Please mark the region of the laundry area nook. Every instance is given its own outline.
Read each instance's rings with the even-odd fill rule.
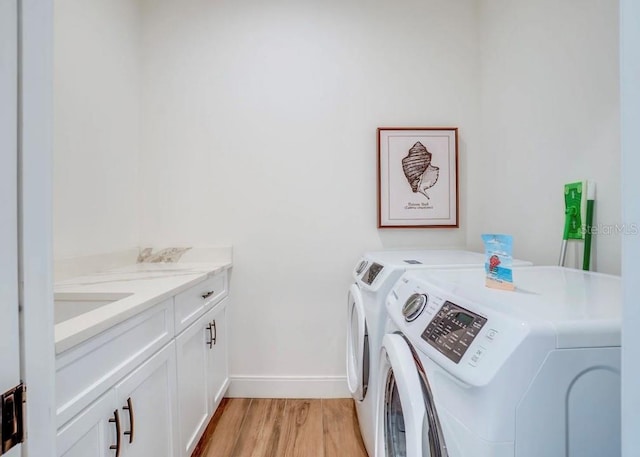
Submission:
[[[639,457],[640,325],[640,190],[636,176],[640,161],[640,6],[633,0],[234,0],[0,0],[0,310],[0,456],[18,457]]]

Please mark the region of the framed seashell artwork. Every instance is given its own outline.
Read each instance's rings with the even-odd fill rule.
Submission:
[[[378,228],[455,228],[459,227],[458,216],[458,129],[454,127],[381,127],[377,129],[378,137]]]

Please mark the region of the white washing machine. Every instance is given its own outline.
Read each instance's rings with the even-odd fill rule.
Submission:
[[[479,253],[459,250],[405,250],[403,251],[383,251],[366,253],[356,266],[353,273],[355,282],[349,289],[348,298],[347,357],[347,377],[349,389],[356,403],[356,408],[362,436],[367,451],[371,457],[376,457],[377,410],[376,412],[377,384],[374,382],[378,367],[379,354],[387,318],[384,302],[387,295],[394,284],[405,271],[416,269],[445,268],[461,268],[484,265],[484,255]],[[532,265],[529,262],[514,260],[514,266]]]
[[[378,401],[379,426],[378,457],[559,457],[616,457],[621,455],[620,415],[621,281],[619,277],[558,267],[529,267],[514,271],[515,292],[485,288],[483,269],[412,271],[402,276],[389,295],[386,304],[390,319],[383,339],[378,377],[381,384]]]

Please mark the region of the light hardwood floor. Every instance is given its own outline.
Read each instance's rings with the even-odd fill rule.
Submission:
[[[291,399],[223,399],[203,438],[192,457],[367,457],[358,426],[353,400],[349,399],[315,399],[311,400]]]

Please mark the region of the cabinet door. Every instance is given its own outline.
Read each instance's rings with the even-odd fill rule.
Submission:
[[[227,298],[207,315],[213,339],[212,343],[208,356],[208,396],[209,414],[212,415],[219,404],[225,392],[228,385],[228,369],[227,346],[228,342],[227,333]]]
[[[186,457],[191,455],[208,422],[207,374],[209,350],[209,335],[207,315],[204,315],[176,338],[178,399],[180,442],[180,457]]]
[[[56,456],[61,457],[113,457],[116,453],[109,447],[117,444],[116,423],[108,421],[115,418],[115,392],[111,390],[94,402],[58,431],[56,441],[57,445]],[[120,426],[122,424],[122,417],[119,413]]]
[[[176,429],[177,410],[175,396],[176,389],[175,382],[175,353],[174,344],[170,343],[135,370],[122,381],[115,386],[116,397],[122,425],[122,457],[173,457],[177,455],[176,439],[173,434]]]

